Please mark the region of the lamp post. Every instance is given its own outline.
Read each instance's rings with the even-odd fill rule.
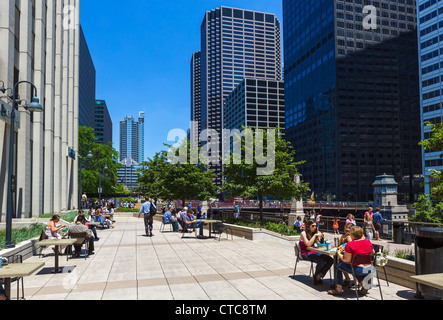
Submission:
[[[80,168],[79,183],[79,207],[77,208],[82,209],[84,209],[81,207],[82,191],[82,183],[81,185],[82,171],[83,159],[79,153],[80,164]],[[87,156],[87,159],[92,159],[93,157],[92,153],[90,150]],[[83,144],[80,148],[80,151],[83,146]],[[90,147],[89,145],[88,147]]]
[[[102,170],[100,170],[99,173],[99,191],[98,189],[99,193],[99,204],[100,204],[102,199],[101,198],[102,191],[101,184],[101,178]],[[108,170],[108,167],[106,163],[104,169],[104,170]]]
[[[8,180],[8,200],[7,204],[6,227],[6,241],[5,248],[13,248],[16,246],[11,242],[12,229],[13,207],[13,194],[15,191],[16,186],[14,182],[15,180],[13,169],[14,155],[14,147],[15,125],[15,116],[17,102],[16,97],[17,88],[19,84],[25,83],[29,84],[33,87],[34,96],[28,106],[25,106],[25,109],[34,112],[43,112],[43,106],[39,103],[39,99],[37,96],[37,89],[35,85],[28,81],[20,81],[14,85],[12,98],[12,102],[10,130],[10,144],[9,157]]]

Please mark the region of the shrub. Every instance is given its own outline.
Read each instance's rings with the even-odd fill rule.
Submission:
[[[28,228],[12,229],[11,236],[11,240],[13,244],[17,244],[31,239],[40,236],[40,235],[43,229],[44,231],[46,227],[46,225],[39,223],[35,223],[37,224],[33,224]],[[6,230],[1,230],[0,233],[0,247],[4,246],[6,242]]]

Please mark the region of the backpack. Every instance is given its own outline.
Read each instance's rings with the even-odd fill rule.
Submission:
[[[150,214],[151,216],[155,216],[157,214],[157,210],[153,203],[151,201],[150,210]]]

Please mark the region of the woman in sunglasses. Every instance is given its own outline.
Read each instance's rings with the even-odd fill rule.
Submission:
[[[306,224],[306,230],[301,233],[300,238],[300,248],[303,256],[308,260],[316,263],[316,270],[313,279],[315,285],[322,284],[322,279],[327,273],[329,269],[330,269],[334,262],[333,258],[327,255],[322,254],[314,251],[308,251],[307,247],[313,247],[315,243],[319,242],[323,239],[324,241],[324,234],[319,232],[316,225],[316,221],[309,220]]]

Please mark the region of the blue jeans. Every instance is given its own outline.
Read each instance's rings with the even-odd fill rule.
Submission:
[[[5,296],[5,291],[1,282],[0,283],[0,297],[3,296]]]
[[[316,269],[314,277],[315,276],[320,275],[321,278],[325,278],[324,277],[332,266],[334,262],[333,258],[327,255],[324,255],[320,253],[315,253],[317,254],[309,254],[308,256],[310,261],[316,263]]]
[[[190,227],[199,228],[199,235],[202,236],[203,236],[203,223],[201,221],[197,220],[196,222],[188,226]]]
[[[342,286],[343,282],[343,272],[348,272],[346,273],[352,274],[352,269],[351,264],[343,262],[342,262],[338,265],[337,276],[337,284]],[[371,265],[367,267],[358,267],[354,266],[353,268],[357,279],[361,283],[365,277],[372,272],[372,265]]]

